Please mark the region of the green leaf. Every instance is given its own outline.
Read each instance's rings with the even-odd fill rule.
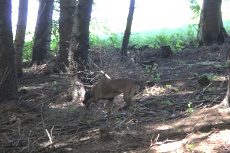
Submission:
[[[136,111],[136,108],[132,106],[130,106],[130,110],[135,111]]]
[[[195,148],[195,144],[193,143],[190,144],[186,147],[189,149]]]
[[[88,125],[92,123],[92,121],[91,120],[87,120],[86,124],[87,122],[87,126]]]
[[[168,84],[167,83],[166,88],[170,89],[172,87],[170,86],[172,85]]]
[[[176,131],[180,128],[177,126],[175,126],[173,127],[174,131]]]
[[[75,110],[76,109],[72,106],[69,107],[69,108],[71,112],[74,112]]]
[[[172,105],[172,103],[168,100],[166,100],[166,102],[168,105]]]
[[[120,118],[116,118],[116,121],[120,122],[122,120]]]
[[[178,88],[174,88],[173,90],[174,92],[178,92],[180,90]]]

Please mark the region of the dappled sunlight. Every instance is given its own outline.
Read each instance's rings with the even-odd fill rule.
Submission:
[[[213,76],[211,79],[214,81],[219,81],[223,82],[227,81],[227,78],[224,76]]]
[[[167,95],[171,92],[173,92],[175,94],[182,95],[191,94],[195,91],[190,90],[180,91],[179,88],[176,88],[182,86],[186,83],[179,82],[181,83],[175,83],[175,84],[173,88],[170,84],[170,87],[164,86],[166,87],[160,86],[156,86],[156,85],[152,87],[149,87],[144,89],[142,94],[147,97],[152,96],[160,96]]]
[[[164,130],[173,129],[171,128],[173,127],[164,125],[157,128],[159,130]]]
[[[57,109],[69,110],[73,109],[73,111],[81,108],[78,107],[85,107],[82,102],[78,101],[73,102],[69,102],[63,101],[62,103],[58,104],[52,103],[54,104],[50,104],[50,108]]]
[[[177,142],[171,142],[170,144],[170,142],[166,144],[161,144],[161,145],[156,147],[156,146],[150,148],[150,150],[160,152],[178,152],[182,151],[183,153],[183,149],[180,148],[183,148],[184,144],[183,145],[182,141],[177,141],[179,142],[175,141]]]
[[[145,89],[143,92],[143,95],[147,96],[154,95],[158,95],[164,93],[166,90],[164,88],[157,86],[152,86],[154,87],[146,88]]]
[[[189,152],[193,150],[205,152],[216,152],[213,150],[218,150],[218,148],[216,147],[221,146],[223,147],[227,150],[225,151],[229,150],[228,148],[230,145],[230,140],[229,136],[230,132],[229,130],[221,130],[216,133],[214,132],[213,134],[203,133],[195,133],[187,137],[180,141],[176,140],[170,140],[170,138],[164,142],[160,142],[156,143],[156,145],[152,147],[151,148],[150,150],[161,152],[183,152],[189,149],[191,150]],[[202,139],[205,139],[205,141],[201,142],[197,141]]]
[[[171,87],[154,86],[153,87],[149,87],[144,89],[142,93],[141,93],[143,97],[147,98],[151,98],[151,96],[159,96],[170,95],[172,93],[175,95],[181,95],[181,96],[185,95],[189,95],[194,93],[194,91],[192,90],[179,90],[179,88],[173,87],[169,86]],[[178,83],[177,85],[179,86]],[[181,83],[180,84],[181,86]]]
[[[45,84],[33,84],[29,86],[24,86],[20,87],[23,89],[30,90],[35,90],[42,89],[48,85]]]
[[[223,114],[219,114],[217,108],[210,108],[203,110],[198,110],[194,113],[189,116],[173,121],[166,121],[163,123],[155,124],[153,123],[151,127],[149,123],[143,128],[153,135],[154,145],[151,146],[150,150],[154,151],[163,152],[169,152],[173,151],[180,152],[196,150],[197,151],[205,151],[212,152],[220,147],[224,148],[229,151],[230,144],[230,140],[229,133],[230,135],[230,130],[225,130],[228,126],[229,122],[227,124],[223,124],[222,117]],[[229,117],[225,119],[225,121],[229,120]],[[178,136],[180,139],[178,140]]]
[[[230,145],[230,136],[229,138],[230,134],[230,130],[220,130],[222,131],[217,131],[218,133],[218,135],[214,135],[209,137],[210,140],[215,142],[218,141],[222,140],[223,142],[223,144]]]

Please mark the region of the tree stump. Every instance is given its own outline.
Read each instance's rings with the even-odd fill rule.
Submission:
[[[172,56],[173,55],[173,51],[171,49],[169,45],[167,46],[161,46],[162,56],[164,58],[168,58]]]
[[[105,141],[109,136],[109,131],[107,126],[105,125],[103,126],[99,129],[100,137],[101,142],[102,141]]]
[[[200,87],[204,87],[208,85],[209,85],[210,81],[206,75],[204,75],[198,78],[198,82],[200,86]]]

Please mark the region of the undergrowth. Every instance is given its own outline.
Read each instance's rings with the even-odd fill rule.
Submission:
[[[179,51],[183,49],[188,45],[194,45],[194,47],[198,47],[198,43],[196,40],[198,25],[196,24],[191,24],[184,27],[173,29],[165,29],[149,31],[144,31],[133,33],[130,35],[129,45],[136,45],[136,50],[143,46],[148,45],[148,47],[155,49],[159,49],[162,45],[169,45],[173,51]],[[110,31],[108,27],[107,28],[103,22],[99,23],[95,20],[96,21],[91,21],[90,28],[90,34],[89,38],[90,42],[90,48],[97,48],[112,49],[121,48],[122,44],[123,34],[122,32],[117,32],[117,33]],[[57,54],[59,49],[59,43],[58,22],[54,20],[51,38],[51,51],[53,54]],[[32,54],[33,40],[34,40],[31,33],[27,33],[27,35],[31,35],[31,39],[29,41],[25,42],[23,59],[28,61],[31,60]],[[230,34],[230,20],[224,22],[224,26],[227,32]]]
[[[138,50],[141,46],[143,46],[147,45],[152,48],[157,49],[164,45],[169,45],[173,51],[178,51],[183,49],[188,45],[192,44],[194,47],[198,47],[198,43],[196,39],[197,36],[198,24],[190,24],[188,25],[180,28],[172,29],[167,29],[165,28],[160,30],[146,31],[139,32],[133,33],[131,34],[129,42],[129,46],[135,44]],[[108,27],[99,26],[96,22],[91,22],[90,29],[91,33],[90,34],[90,44],[91,48],[95,48],[102,47],[107,49],[116,48],[121,48],[122,44],[123,34],[122,32],[118,32],[116,33],[109,31]],[[224,21],[224,26],[227,32],[230,34],[230,21]]]

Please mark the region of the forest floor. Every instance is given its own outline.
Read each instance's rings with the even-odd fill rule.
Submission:
[[[131,108],[119,111],[119,108],[125,105],[121,94],[115,98],[114,105],[111,115],[106,118],[106,101],[101,100],[100,102],[91,104],[88,110],[82,103],[82,99],[71,101],[68,95],[71,90],[70,79],[67,73],[61,72],[57,73],[54,61],[48,63],[37,67],[29,68],[24,68],[25,75],[18,80],[19,85],[20,97],[20,101],[7,101],[0,104],[0,152],[67,152],[71,153],[100,152],[179,152],[230,152],[230,116],[229,109],[224,109],[219,105],[223,100],[227,91],[227,84],[228,68],[227,57],[230,50],[230,44],[226,43],[220,46],[215,45],[208,47],[201,47],[196,49],[192,47],[176,52],[169,58],[161,58],[160,51],[147,48],[141,51],[130,50],[130,56],[133,60],[123,63],[119,62],[118,52],[99,49],[90,50],[90,61],[93,74],[97,79],[100,75],[99,69],[104,71],[112,78],[125,77],[135,79],[144,78],[149,74],[142,63],[151,63],[151,61],[155,61],[153,76],[133,99],[136,108]],[[198,78],[204,75],[208,76],[210,82],[204,87],[199,87]],[[108,136],[106,139],[100,138],[100,132],[106,129]]]

